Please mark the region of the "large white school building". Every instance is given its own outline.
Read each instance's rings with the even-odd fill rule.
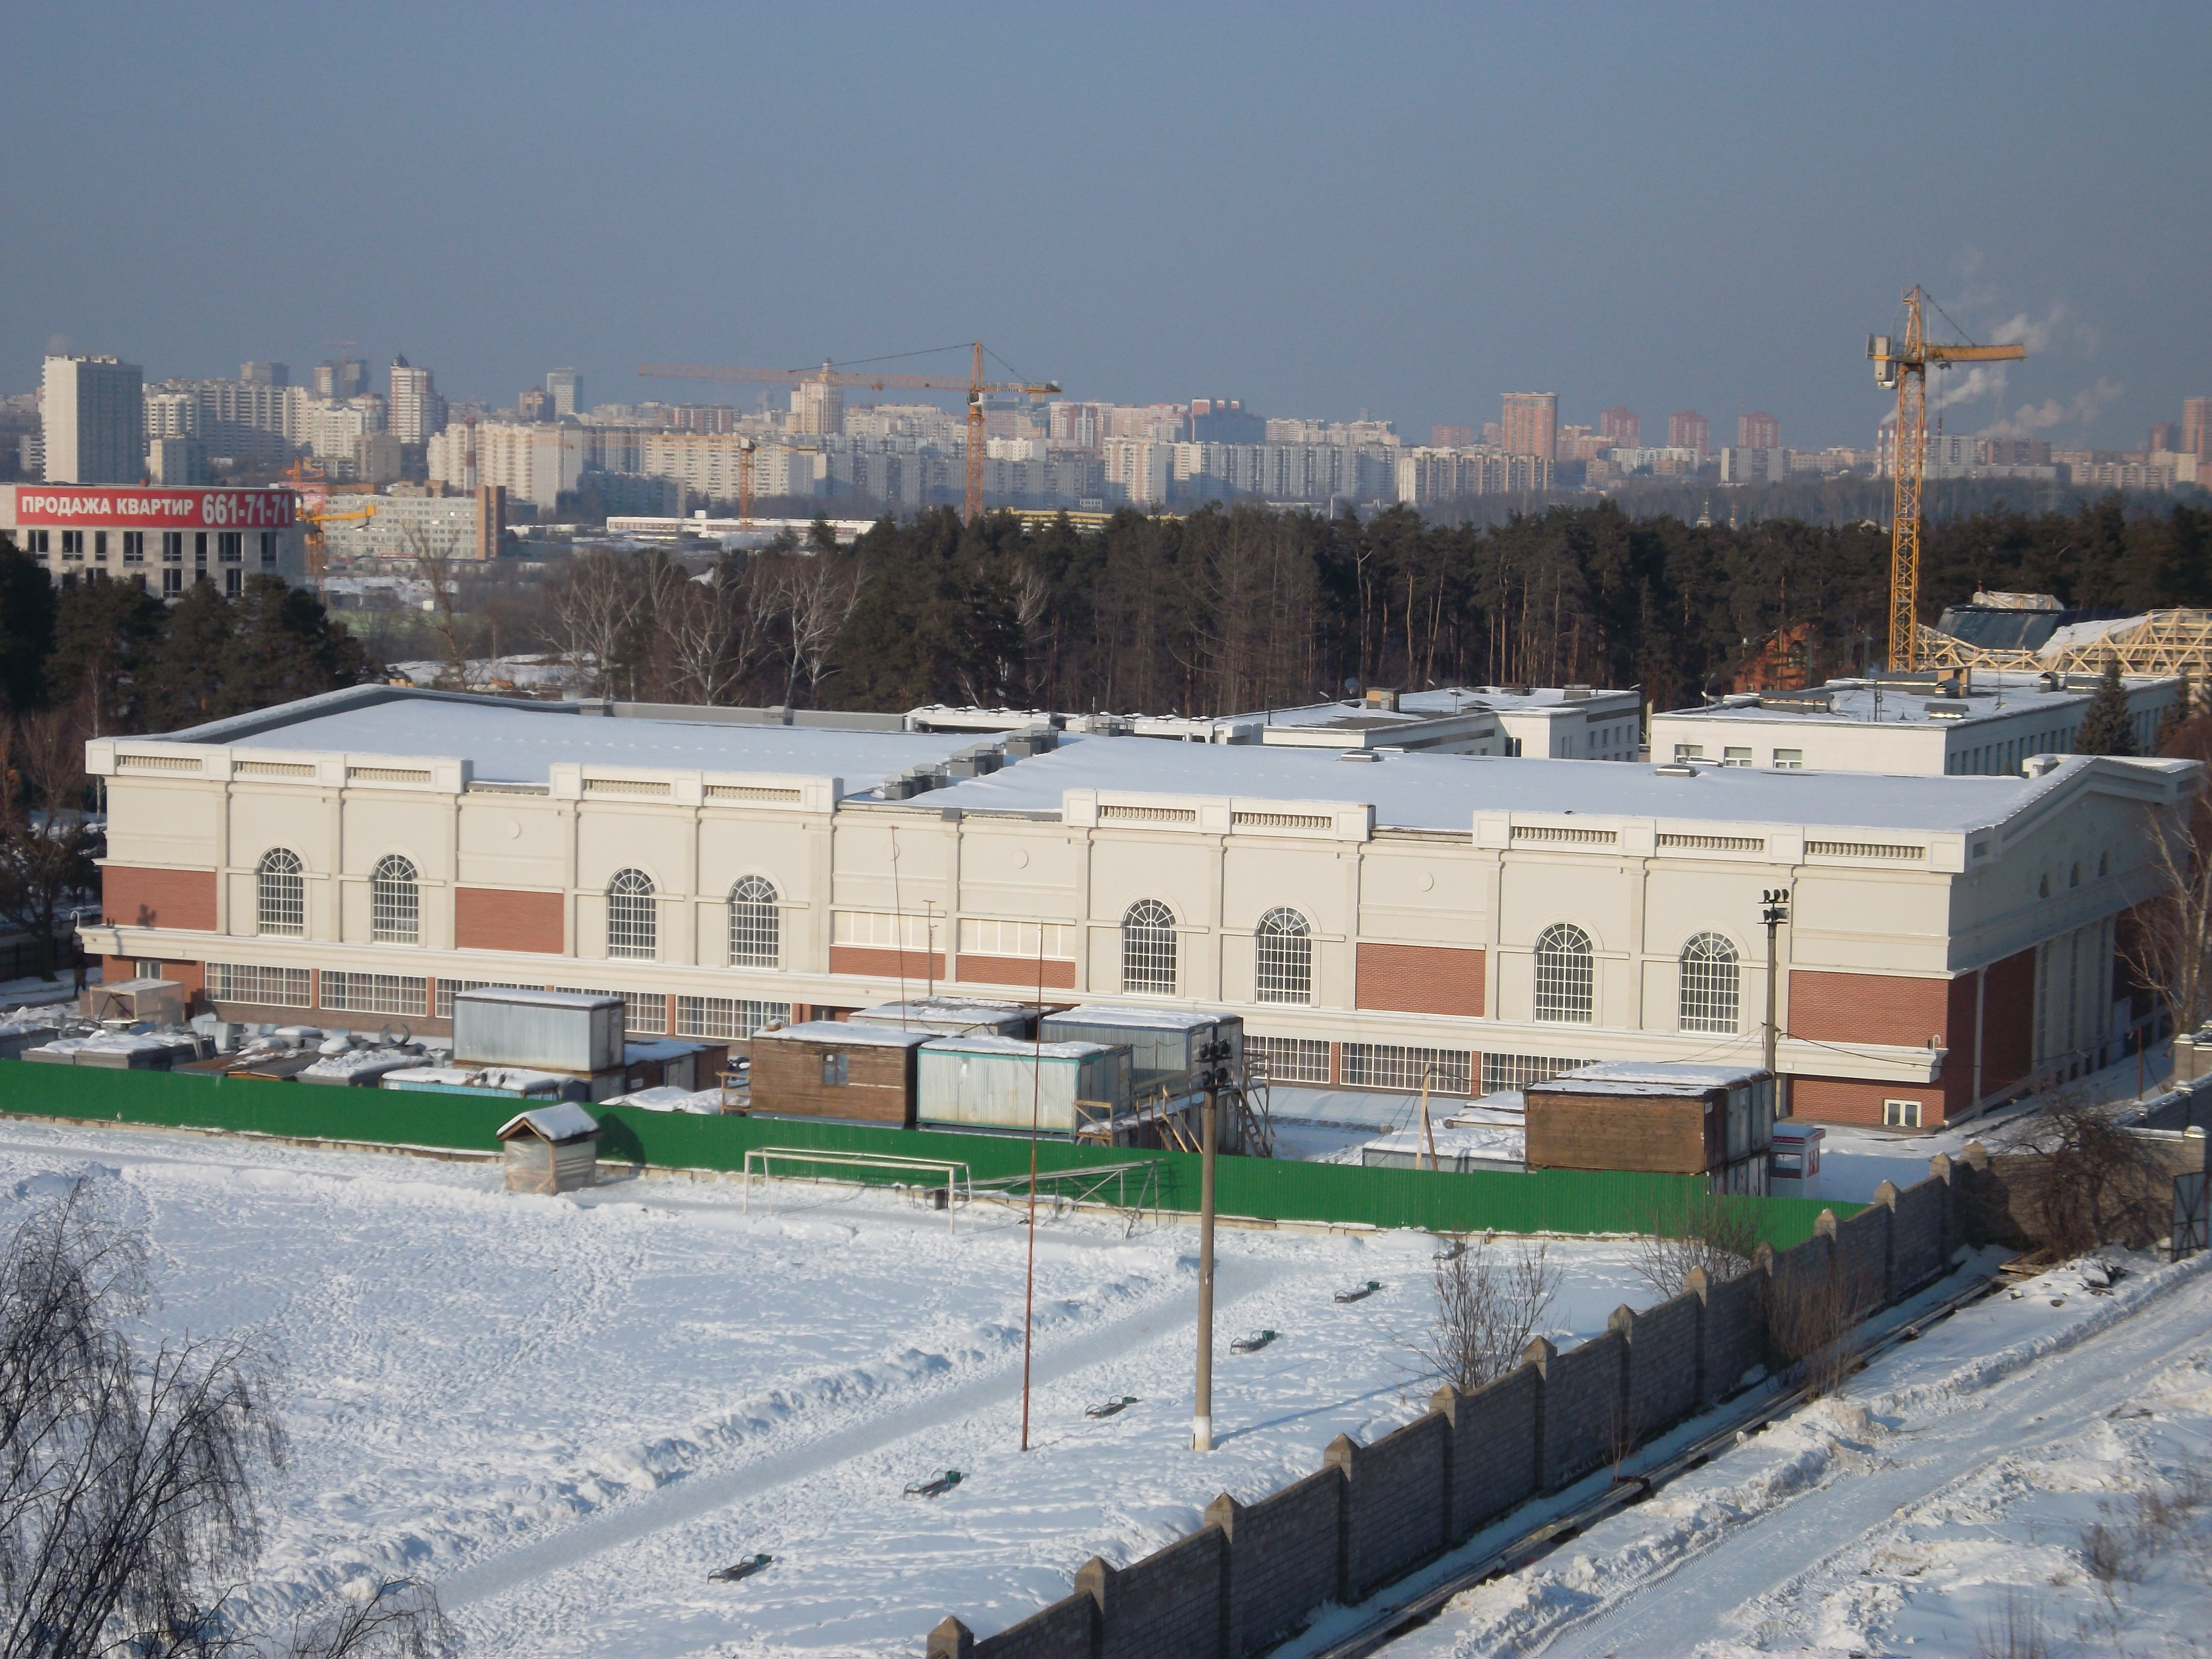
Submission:
[[[2197,763],[2055,757],[2033,776],[1911,777],[1147,740],[1133,735],[935,733],[741,723],[725,711],[520,703],[379,686],[333,694],[166,737],[94,740],[88,761],[108,792],[104,919],[85,938],[125,977],[154,964],[230,1018],[444,1030],[455,987],[503,982],[623,993],[634,1030],[724,1038],[933,989],[1067,1002],[1109,997],[1240,1013],[1279,1081],[1458,1091],[1510,1085],[1592,1060],[1755,1060],[1768,994],[1763,895],[1787,891],[1791,919],[1777,937],[1779,1066],[1799,1115],[1927,1127],[2116,1058],[2148,1002],[2131,1000],[2115,963],[2123,918],[2159,889],[2149,836],[2202,783]]]

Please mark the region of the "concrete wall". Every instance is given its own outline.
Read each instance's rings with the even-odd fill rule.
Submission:
[[[1901,1193],[1885,1186],[1875,1206],[1840,1224],[1825,1212],[1814,1238],[1778,1255],[1761,1247],[1753,1272],[1717,1282],[1693,1271],[1682,1294],[1647,1310],[1617,1310],[1606,1332],[1563,1353],[1540,1338],[1515,1370],[1470,1395],[1439,1389],[1425,1415],[1366,1447],[1340,1435],[1317,1472],[1249,1506],[1223,1494],[1208,1505],[1200,1531],[1122,1569],[1095,1558],[1077,1572],[1073,1594],[998,1634],[977,1640],[957,1619],[947,1618],[928,1637],[928,1659],[1246,1659],[1288,1638],[1325,1602],[1355,1603],[1468,1539],[1539,1492],[1565,1488],[1741,1387],[1753,1367],[1786,1363],[1767,1316],[1826,1293],[1862,1291],[1863,1312],[1910,1294],[1948,1268],[1951,1254],[1979,1232],[1972,1206],[1975,1182],[1994,1182],[1981,1160],[1931,1160],[1931,1177]]]

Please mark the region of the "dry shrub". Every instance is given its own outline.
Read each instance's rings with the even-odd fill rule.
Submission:
[[[2013,1213],[2035,1245],[2061,1261],[2080,1256],[2111,1241],[2141,1249],[2163,1235],[2170,1221],[2172,1176],[2155,1144],[2119,1127],[2117,1108],[2069,1095],[2016,1124],[2003,1140],[2005,1179],[2014,1190]]]
[[[2008,1590],[2002,1606],[1983,1627],[1975,1651],[1975,1659],[2051,1659],[2052,1645],[2044,1623],[2040,1606],[2033,1597],[2017,1590]]]
[[[1544,1324],[1559,1282],[1560,1270],[1548,1263],[1546,1245],[1519,1240],[1507,1251],[1492,1237],[1469,1240],[1463,1249],[1436,1264],[1436,1310],[1430,1329],[1407,1345],[1424,1363],[1461,1393],[1471,1393],[1519,1365],[1524,1350]]]
[[[1688,1193],[1658,1206],[1637,1247],[1638,1273],[1662,1300],[1681,1294],[1691,1270],[1702,1269],[1710,1283],[1732,1279],[1749,1271],[1760,1239],[1755,1207],[1741,1199],[1708,1193]]]
[[[1839,1392],[1858,1363],[1860,1310],[1869,1304],[1870,1285],[1832,1265],[1821,1273],[1778,1273],[1770,1282],[1765,1314],[1770,1345],[1784,1364],[1799,1367],[1802,1382],[1814,1399]]]

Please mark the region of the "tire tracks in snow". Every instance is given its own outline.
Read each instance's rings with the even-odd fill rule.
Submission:
[[[1738,1622],[1738,1609],[1787,1596],[1834,1559],[1854,1550],[1869,1531],[1979,1472],[1985,1460],[1977,1447],[2002,1443],[2018,1455],[2072,1438],[2179,1359],[2212,1342],[2212,1275],[2200,1273],[2081,1341],[2033,1357],[2010,1375],[1990,1381],[1936,1418],[1895,1431],[1882,1443],[1901,1459],[1867,1473],[1832,1475],[1774,1508],[1733,1527],[1709,1547],[1691,1551],[1598,1609],[1557,1626],[1529,1650],[1577,1659],[1679,1650],[1685,1632],[1719,1633]],[[1879,1407],[1881,1396],[1869,1394],[1863,1402]],[[1601,1531],[1589,1541],[1602,1549]]]
[[[697,1473],[547,1537],[453,1572],[440,1584],[441,1602],[451,1610],[496,1597],[606,1551],[651,1535],[943,1425],[967,1419],[1018,1399],[1023,1381],[1018,1363],[916,1400],[912,1404],[714,1473]],[[1158,1303],[1145,1303],[1113,1321],[1037,1354],[1032,1368],[1032,1389],[1042,1387],[1127,1352],[1130,1322],[1158,1316]],[[1221,1309],[1264,1291],[1293,1268],[1291,1263],[1231,1258],[1217,1266],[1217,1291]]]

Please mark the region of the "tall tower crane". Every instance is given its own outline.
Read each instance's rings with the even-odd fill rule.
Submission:
[[[1953,362],[2021,361],[2027,356],[2024,345],[1936,344],[1926,340],[1923,307],[1929,301],[1917,284],[1905,292],[1905,331],[1902,340],[1888,336],[1869,336],[1868,356],[1875,364],[1877,386],[1897,391],[1898,404],[1893,449],[1893,500],[1887,660],[1892,670],[1911,672],[1917,667],[1917,588],[1922,535],[1922,495],[1926,442],[1926,371],[1930,363],[1941,367]]]
[[[1058,394],[1063,388],[1055,381],[993,383],[984,380],[984,346],[972,342],[972,371],[965,380],[936,376],[871,373],[837,368],[827,360],[818,369],[793,370],[653,364],[641,365],[639,374],[647,377],[708,380],[757,382],[795,386],[856,386],[874,390],[897,389],[963,391],[968,394],[965,517],[971,521],[981,514],[985,425],[982,398],[988,393],[1016,392],[1035,396]]]

